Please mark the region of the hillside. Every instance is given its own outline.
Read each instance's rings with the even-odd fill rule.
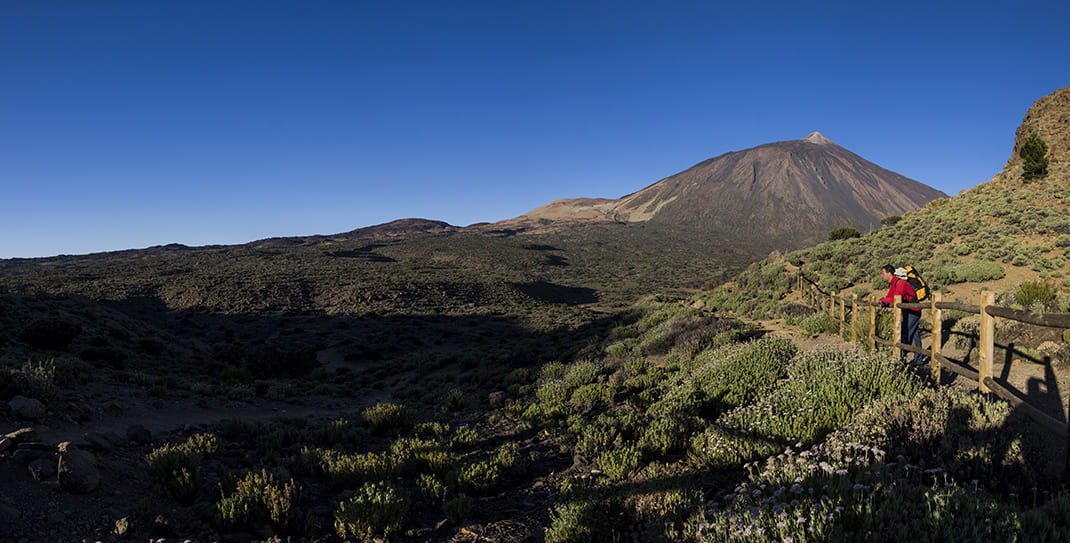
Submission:
[[[748,248],[755,252],[800,248],[827,239],[828,231],[845,226],[867,231],[877,227],[883,218],[908,212],[946,195],[925,185],[880,167],[843,148],[816,132],[800,140],[772,143],[710,159],[634,193],[615,200],[599,199],[558,200],[514,219],[495,223],[492,227],[531,231],[579,227],[585,224],[644,223],[698,232],[721,239],[735,247]]]

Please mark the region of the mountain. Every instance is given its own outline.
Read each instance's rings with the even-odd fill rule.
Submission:
[[[734,245],[778,249],[793,249],[826,240],[829,231],[841,226],[850,226],[864,232],[878,227],[881,219],[917,209],[930,201],[948,196],[943,192],[880,167],[841,147],[819,133],[815,132],[800,140],[772,143],[715,157],[619,199],[568,199],[554,201],[519,217],[493,224],[492,228],[531,232],[566,229],[583,225],[621,223],[644,223],[691,230],[734,241]]]

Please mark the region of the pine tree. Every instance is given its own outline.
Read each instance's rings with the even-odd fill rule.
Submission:
[[[1019,156],[1023,159],[1023,176],[1025,180],[1029,180],[1037,178],[1041,178],[1047,173],[1048,161],[1046,156],[1047,152],[1047,145],[1040,137],[1038,133],[1033,132],[1023,144],[1019,152]]]

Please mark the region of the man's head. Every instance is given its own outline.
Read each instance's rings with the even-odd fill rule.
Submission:
[[[884,281],[890,282],[894,276],[895,266],[887,265],[882,268],[881,276]]]

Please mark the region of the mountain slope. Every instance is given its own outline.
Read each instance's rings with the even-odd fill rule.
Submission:
[[[882,218],[907,212],[947,195],[930,187],[880,167],[843,148],[816,132],[801,140],[772,143],[718,156],[617,200],[597,199],[558,200],[511,220],[495,223],[495,227],[531,231],[566,228],[584,224],[645,222],[690,229],[775,249],[796,248],[824,240],[830,230],[842,226],[851,226],[864,231],[877,227]]]

